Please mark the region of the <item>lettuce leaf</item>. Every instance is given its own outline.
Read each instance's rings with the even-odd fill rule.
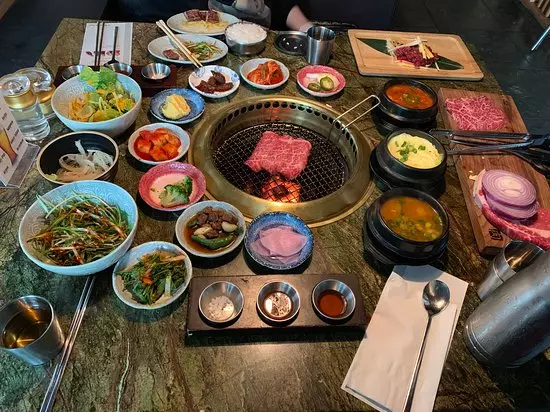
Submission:
[[[80,79],[88,83],[88,84],[96,89],[102,89],[107,90],[116,86],[117,82],[117,77],[116,73],[112,70],[108,68],[104,67],[100,67],[100,70],[97,72],[93,71],[90,67],[86,66],[82,71],[79,76]]]

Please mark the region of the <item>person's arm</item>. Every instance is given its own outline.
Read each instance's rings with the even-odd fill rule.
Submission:
[[[291,9],[287,16],[286,21],[286,25],[290,28],[294,30],[298,30],[304,32],[306,32],[313,25],[311,21],[304,15],[302,11],[298,5],[294,5]]]

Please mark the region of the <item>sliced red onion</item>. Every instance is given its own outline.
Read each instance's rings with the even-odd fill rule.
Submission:
[[[485,193],[487,202],[490,208],[498,215],[506,219],[515,220],[524,220],[529,219],[536,215],[539,207],[538,202],[534,202],[534,203],[525,207],[507,205],[500,202],[486,192]]]
[[[536,190],[533,184],[523,177],[505,170],[494,169],[486,171],[482,178],[482,186],[486,194],[502,205],[506,205],[514,207],[526,207],[536,203]]]

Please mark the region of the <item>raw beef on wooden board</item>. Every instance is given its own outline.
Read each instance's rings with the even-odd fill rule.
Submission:
[[[508,125],[509,121],[504,111],[497,105],[495,101],[486,96],[480,96],[480,97],[445,99],[445,105],[451,116],[457,123],[459,129],[463,130],[484,131],[493,131],[500,130]]]
[[[515,222],[507,220],[499,216],[491,209],[489,205],[481,184],[482,178],[485,171],[483,171],[477,176],[473,190],[474,199],[485,217],[491,224],[511,238],[532,243],[546,250],[550,249],[550,209],[544,209],[540,208],[535,218],[525,222]]]
[[[307,140],[295,138],[286,134],[282,136],[270,131],[265,131],[260,140],[254,149],[252,155],[244,162],[248,167],[255,172],[263,170],[268,172],[272,175],[280,174],[289,179],[294,179],[306,168],[311,149],[311,143]]]

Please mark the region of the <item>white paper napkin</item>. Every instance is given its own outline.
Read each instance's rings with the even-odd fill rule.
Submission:
[[[440,279],[448,285],[450,290],[450,302],[447,308],[433,318],[412,404],[412,411],[430,411],[433,407],[442,371],[465,295],[468,283],[430,266],[396,266],[386,283],[375,311],[370,321],[364,338],[345,378],[341,388],[380,411],[402,411],[403,409],[429,316],[422,305],[422,291],[427,282],[434,279]]]
[[[113,44],[115,27],[119,26],[117,38],[117,54],[116,59],[121,63],[131,64],[132,50],[132,41],[133,23],[104,23],[103,38],[101,46],[101,59],[100,66],[112,59]],[[97,23],[87,23],[80,58],[80,64],[90,66],[94,65],[94,59],[97,28]]]

